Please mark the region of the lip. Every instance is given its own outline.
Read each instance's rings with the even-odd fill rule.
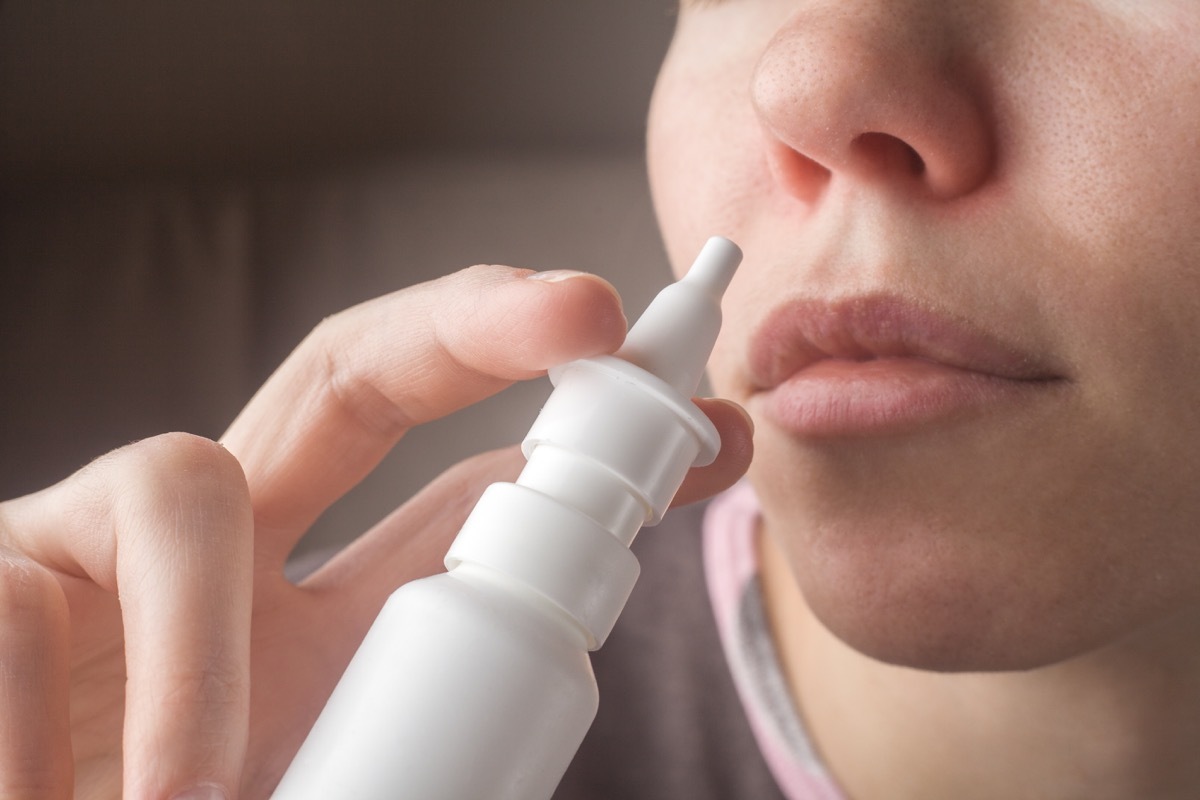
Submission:
[[[952,315],[891,295],[869,295],[831,301],[796,299],[773,309],[749,342],[749,370],[754,395],[750,400],[772,422],[797,435],[812,437],[862,435],[904,431],[994,405],[1029,402],[1065,380],[1065,373],[1051,361]]]

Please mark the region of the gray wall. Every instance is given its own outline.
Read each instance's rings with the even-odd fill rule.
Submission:
[[[54,481],[109,448],[167,429],[217,435],[279,360],[321,317],[364,299],[475,263],[496,262],[543,269],[566,267],[600,272],[617,284],[634,314],[668,277],[648,198],[641,154],[645,105],[673,23],[670,8],[657,2],[583,0],[352,2],[5,2],[0,5],[0,496],[12,496]],[[447,465],[467,454],[519,440],[548,388],[538,383],[513,389],[481,407],[409,435],[376,475],[323,519],[301,547],[323,548],[361,532]]]
[[[640,148],[644,107],[674,19],[668,0],[229,0],[7,0],[0,9],[0,169],[52,171],[223,169],[310,165],[315,161],[416,147],[444,149],[625,150]]]

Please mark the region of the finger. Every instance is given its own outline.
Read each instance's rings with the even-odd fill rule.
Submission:
[[[237,461],[215,442],[182,434],[169,434],[140,442],[109,454],[54,487],[10,503],[6,510],[10,541],[39,562],[70,575],[87,578],[119,596],[124,629],[127,682],[123,741],[125,794],[132,797],[167,797],[199,785],[226,787],[229,798],[239,781],[248,732],[250,615],[252,599],[252,514],[246,485]]]
[[[360,305],[324,321],[279,368],[235,421],[222,440],[243,464],[253,500],[260,544],[274,548],[270,556],[282,563],[298,538],[326,508],[363,478],[408,428],[478,401],[517,380],[537,376],[554,363],[615,350],[624,338],[625,322],[617,295],[608,284],[593,276],[550,274],[551,280],[530,280],[528,271],[499,267],[476,267]]]
[[[691,469],[672,502],[673,507],[703,500],[725,490],[741,479],[749,468],[753,453],[753,424],[750,417],[739,405],[725,399],[696,399],[695,403],[712,421],[720,434],[721,446],[716,460],[708,466]]]
[[[73,793],[73,763],[71,747],[69,703],[69,619],[65,595],[52,573],[13,551],[0,547],[0,797],[13,800],[69,800]]]

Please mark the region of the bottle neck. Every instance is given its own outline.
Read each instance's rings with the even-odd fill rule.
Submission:
[[[541,443],[532,450],[527,463],[517,480],[517,484],[551,496],[561,503],[583,513],[607,530],[627,548],[648,518],[648,510],[634,491],[616,473],[591,459],[548,443]]]
[[[539,489],[510,483],[497,483],[489,486],[464,524],[446,556],[446,567],[452,571],[471,564],[496,572],[550,601],[587,631],[590,649],[598,648],[610,632],[638,577],[639,565],[627,546],[618,541],[611,531],[586,514]]]

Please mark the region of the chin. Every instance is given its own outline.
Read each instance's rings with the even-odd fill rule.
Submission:
[[[1054,564],[1038,564],[1025,553],[964,545],[961,539],[918,532],[905,533],[893,527],[888,535],[870,537],[869,545],[850,537],[824,536],[818,543],[806,542],[789,557],[806,605],[823,627],[849,647],[873,659],[898,666],[938,672],[991,672],[1031,670],[1067,661],[1117,641],[1145,623],[1154,610],[1123,602],[1119,585],[1104,586],[1078,569],[1058,570]]]
[[[847,612],[850,604],[839,602],[826,609],[823,603],[813,602],[813,614],[830,633],[848,647],[874,660],[896,666],[932,672],[951,673],[1026,671],[1049,666],[1069,659],[1085,650],[1059,641],[1037,646],[1028,637],[995,634],[964,613],[956,613],[951,620],[945,616],[904,610],[903,604],[884,610],[861,615]]]
[[[759,436],[749,478],[759,497],[764,528],[788,563],[806,605],[825,628],[851,648],[879,661],[925,670],[963,672],[1033,670],[1136,642],[1180,640],[1179,618],[1200,620],[1195,520],[1200,518],[1200,497],[1193,488],[1200,466],[1189,456],[1169,459],[1117,440],[1082,445],[1068,432],[980,426],[951,427],[937,435],[826,443],[771,435]]]

